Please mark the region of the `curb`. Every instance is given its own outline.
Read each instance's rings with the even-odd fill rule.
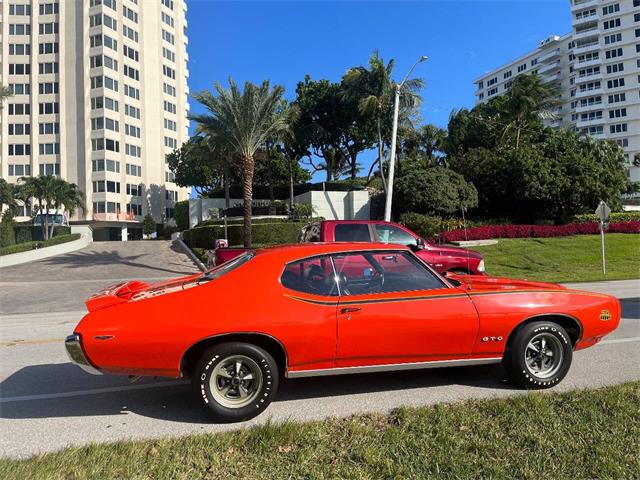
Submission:
[[[93,240],[91,235],[86,233],[82,233],[79,239],[69,242],[33,250],[6,255],[0,257],[0,268],[23,264],[44,259],[51,257],[73,252],[81,249],[91,244]]]

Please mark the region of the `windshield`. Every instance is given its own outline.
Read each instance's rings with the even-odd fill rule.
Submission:
[[[64,216],[61,214],[50,214],[49,217],[49,223],[63,224],[64,222]],[[33,223],[38,224],[42,223],[43,219],[46,216],[42,214],[37,214]]]
[[[197,280],[198,283],[210,281],[215,279],[239,267],[254,257],[256,253],[253,251],[248,251],[226,262],[207,271],[201,276]]]

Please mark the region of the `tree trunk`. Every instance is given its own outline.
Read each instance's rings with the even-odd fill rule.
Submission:
[[[378,161],[381,179],[382,179],[383,189],[386,196],[387,190],[386,179],[385,179],[383,167],[384,143],[382,137],[381,121],[379,117],[377,122],[378,130]]]
[[[225,209],[230,208],[230,186],[229,175],[230,177],[229,167],[227,162],[224,163],[223,178],[224,187],[225,201]],[[225,214],[226,217],[226,211]]]
[[[294,194],[294,173],[293,164],[291,160],[290,159],[288,163],[289,165],[289,211],[291,212],[293,208]]]
[[[252,230],[251,219],[252,213],[253,181],[255,165],[254,158],[251,156],[243,158],[243,198],[244,220],[244,248],[251,248],[252,240]]]

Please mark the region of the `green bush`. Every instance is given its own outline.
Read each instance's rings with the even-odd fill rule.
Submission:
[[[150,213],[147,213],[143,219],[143,233],[146,235],[150,235],[156,232],[157,230],[157,226],[155,222],[155,221]]]
[[[291,214],[293,218],[298,219],[304,219],[306,220],[313,216],[313,208],[312,204],[302,203],[298,203],[293,205]]]
[[[435,216],[430,216],[418,213],[408,212],[400,216],[400,223],[422,237],[428,239],[437,237],[440,234],[447,231],[462,228],[463,224],[462,220],[454,218],[450,219],[445,219]]]
[[[6,210],[2,216],[0,223],[0,247],[5,247],[13,245],[16,243],[16,238],[14,228],[15,223],[13,219],[13,214],[10,210]]]
[[[17,224],[14,228],[16,236],[16,243],[22,243],[34,241],[43,241],[42,227],[23,223],[21,224]],[[71,234],[70,227],[58,226],[54,230],[54,237],[62,236]]]
[[[307,222],[290,222],[270,223],[256,223],[252,225],[252,239],[253,243],[271,245],[275,244],[296,243],[300,231]],[[211,249],[215,248],[215,240],[224,238],[224,227],[217,225],[209,225],[207,226],[197,227],[184,232],[183,239],[190,247],[195,248]],[[228,225],[228,238],[229,246],[237,246],[243,244],[243,225]]]
[[[628,212],[623,212],[611,213],[609,217],[609,223],[627,222],[636,221],[640,221],[640,211],[630,211]],[[599,221],[599,217],[595,214],[583,214],[577,215],[571,219],[570,223],[591,223]]]
[[[186,200],[175,203],[175,209],[174,218],[176,222],[177,227],[179,231],[183,231],[189,229],[189,202],[190,201]]]
[[[2,248],[0,248],[0,256],[32,250],[38,248],[43,248],[73,241],[79,239],[81,235],[79,234],[69,234],[67,235],[61,235],[45,241],[35,241],[18,244]]]

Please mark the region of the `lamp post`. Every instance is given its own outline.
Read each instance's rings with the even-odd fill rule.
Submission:
[[[387,185],[387,193],[385,205],[385,221],[391,221],[391,213],[395,165],[396,145],[397,131],[398,125],[399,105],[401,89],[416,66],[429,58],[425,54],[418,59],[405,76],[400,84],[396,85],[395,92],[395,96],[393,124],[391,143],[390,161]]]

